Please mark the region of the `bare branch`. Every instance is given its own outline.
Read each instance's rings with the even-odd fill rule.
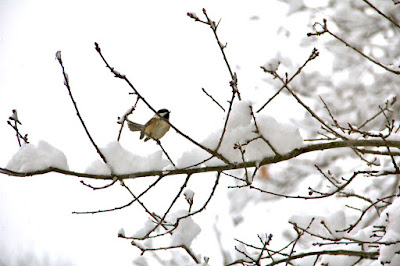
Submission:
[[[159,182],[163,177],[164,176],[159,176],[155,182],[154,182],[146,189],[136,197],[128,203],[121,206],[116,207],[109,209],[100,210],[96,211],[92,211],[78,212],[76,211],[71,213],[76,214],[93,214],[98,213],[109,212],[123,209],[129,206],[130,206],[145,194]],[[82,180],[81,182],[83,182]]]
[[[380,111],[378,112],[373,116],[369,119],[367,119],[364,123],[359,126],[358,127],[359,130],[365,126],[370,122],[380,115],[380,114],[384,113],[384,112],[389,110],[389,106],[392,106],[397,101],[397,97],[393,97],[389,103],[389,100],[386,101],[385,104],[384,108],[383,108],[379,106]]]
[[[218,45],[222,54],[230,75],[231,76],[231,80],[230,84],[233,90],[233,94],[237,94],[240,101],[241,99],[240,93],[237,86],[237,77],[236,73],[233,72],[229,63],[226,55],[224,50],[226,47],[226,43],[224,46],[220,41],[217,33],[217,29],[219,25],[219,21],[216,25],[215,21],[211,20],[206,11],[207,10],[203,8],[203,13],[207,19],[204,21],[200,19],[193,13],[187,13],[188,16],[192,18],[196,21],[209,25],[213,32],[216,39]]]
[[[396,70],[394,70],[384,65],[378,61],[367,55],[354,46],[345,41],[345,40],[332,32],[328,29],[327,24],[327,20],[323,18],[323,23],[315,23],[313,28],[315,32],[309,33],[308,32],[307,36],[319,36],[323,34],[327,33],[350,48],[357,53],[368,60],[369,61],[394,74],[399,75],[400,71]],[[316,25],[317,26],[321,27],[321,29],[316,29]]]
[[[203,87],[202,90],[207,96],[211,98],[211,100],[215,103],[225,112],[225,110],[220,103],[215,100],[212,96],[213,95],[211,95],[208,93],[207,92]]]
[[[330,197],[341,191],[351,183],[358,175],[363,174],[367,174],[376,173],[376,171],[359,171],[354,173],[353,174],[342,186],[338,186],[336,187],[338,188],[333,191],[326,193],[319,192],[309,187],[309,194],[310,196],[299,196],[301,195],[294,196],[267,191],[257,187],[250,185],[249,188],[252,189],[259,191],[259,192],[268,194],[289,199],[318,199]],[[232,188],[240,188],[244,186],[237,186],[235,187],[229,187]],[[317,196],[311,196],[311,195],[315,193],[320,194]]]
[[[115,184],[118,180],[116,177],[113,181],[106,185],[105,186],[95,187],[89,184],[88,184],[82,180],[79,182],[82,184],[85,186],[86,186],[94,190],[104,189],[110,187]]]
[[[131,244],[136,247],[140,249],[142,251],[142,255],[147,251],[153,251],[168,250],[172,249],[181,248],[185,250],[196,263],[201,263],[191,249],[184,245],[172,246],[161,247],[153,248],[148,248],[141,245],[135,241],[131,241]]]
[[[105,157],[100,150],[91,136],[87,128],[83,119],[80,114],[79,110],[75,101],[73,97],[69,83],[69,79],[64,67],[61,56],[61,51],[56,52],[56,58],[58,61],[62,69],[62,71],[64,78],[64,84],[66,87],[68,91],[71,100],[74,106],[77,115],[86,133],[92,144],[101,158],[106,165],[107,161]]]
[[[392,19],[388,16],[382,12],[367,0],[362,0],[373,9],[380,15],[384,17],[384,18],[390,22],[395,26],[400,29],[400,25],[398,24]]]
[[[172,208],[175,203],[182,193],[188,182],[191,176],[191,174],[188,174],[183,185],[181,187],[179,191],[164,214],[163,215],[163,216],[158,222],[154,228],[148,232],[144,238],[144,239],[149,237],[151,233],[155,231],[158,227],[159,226],[164,222],[166,217]]]
[[[12,114],[8,119],[7,124],[9,125],[15,130],[16,136],[19,146],[20,147],[22,146],[21,142],[21,138],[25,143],[26,144],[28,144],[28,134],[22,135],[19,130],[18,125],[22,125],[22,124],[18,118],[17,111],[18,110],[14,109],[12,110]]]
[[[167,158],[171,163],[174,167],[176,170],[177,168],[175,164],[172,160],[169,155],[163,147],[160,140],[156,140],[157,145],[159,145],[163,152],[166,156]]]

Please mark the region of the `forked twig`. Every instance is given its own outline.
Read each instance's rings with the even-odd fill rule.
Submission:
[[[28,134],[22,135],[19,130],[18,125],[22,125],[22,124],[18,118],[17,111],[18,110],[14,109],[12,110],[12,114],[9,118],[7,122],[8,126],[9,125],[15,130],[16,136],[19,146],[20,147],[22,146],[21,142],[21,138],[27,145],[29,143],[28,138]]]
[[[325,19],[324,18],[322,23],[318,23],[320,22],[315,23],[313,27],[314,31],[307,34],[307,36],[319,36],[324,34],[327,33],[357,53],[368,60],[369,61],[390,72],[397,75],[400,75],[400,71],[392,69],[386,66],[375,59],[367,55],[361,51],[356,47],[355,46],[350,44],[342,38],[330,31],[327,26],[327,20]],[[321,27],[321,29],[316,29],[317,26]]]
[[[257,110],[257,113],[261,111],[288,85],[297,75],[299,75],[304,68],[308,63],[316,58],[319,54],[318,50],[315,47],[309,57],[301,67],[299,67],[295,74],[289,79],[286,80],[281,88],[264,104]],[[263,71],[266,72],[270,73],[272,72],[263,66],[261,66],[261,69],[265,70]],[[277,71],[272,71],[275,72]]]

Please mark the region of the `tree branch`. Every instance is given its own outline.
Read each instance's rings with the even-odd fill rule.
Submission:
[[[157,112],[145,99],[137,90],[126,76],[120,73],[110,66],[105,58],[102,53],[99,45],[95,41],[95,49],[99,54],[106,66],[115,76],[116,77],[125,80],[132,89],[133,90],[135,95],[136,95],[144,102],[147,107],[155,113]],[[219,159],[224,162],[228,164],[229,164],[229,161],[223,156],[216,151],[214,151],[210,149],[199,143],[185,134],[175,126],[168,120],[165,119],[161,117],[165,121],[179,134],[191,142],[195,145],[206,151]]]
[[[288,258],[284,258],[280,260],[278,260],[266,265],[271,266],[276,265],[287,262],[288,260],[291,261],[302,258],[310,256],[334,255],[341,255],[359,257],[367,259],[371,259],[375,260],[378,259],[379,253],[378,251],[368,252],[364,251],[342,250],[324,250],[322,251],[315,251],[304,253],[297,254],[292,256]]]
[[[105,157],[100,150],[91,136],[87,128],[83,119],[80,114],[79,110],[75,101],[73,97],[69,83],[69,79],[64,67],[61,56],[61,51],[57,51],[56,56],[57,59],[62,69],[62,71],[64,79],[64,84],[66,87],[68,91],[71,100],[73,104],[76,111],[76,113],[86,133],[92,144],[101,158],[106,165],[107,161]]]
[[[110,180],[116,177],[120,179],[133,179],[141,177],[154,176],[168,176],[182,174],[191,174],[211,172],[220,172],[228,170],[239,169],[277,163],[283,161],[285,161],[306,153],[331,149],[361,147],[391,147],[400,149],[400,141],[375,139],[369,139],[367,140],[341,140],[309,145],[295,149],[285,154],[283,154],[266,157],[260,161],[251,161],[235,164],[225,164],[217,166],[209,166],[203,167],[178,169],[167,171],[161,171],[157,170],[153,171],[136,172],[132,173],[117,175],[100,175],[76,172],[53,167],[29,172],[17,172],[4,168],[0,168],[0,173],[12,176],[17,176],[21,177],[39,175],[52,172],[86,178]]]
[[[306,35],[309,36],[319,36],[323,34],[327,33],[333,37],[337,40],[341,42],[345,45],[350,48],[357,53],[368,60],[369,61],[394,74],[399,75],[400,75],[400,71],[394,70],[384,65],[378,61],[367,55],[354,46],[345,41],[345,40],[332,32],[328,29],[327,24],[327,20],[323,18],[323,23],[315,23],[313,29],[314,27],[314,32],[311,32]],[[321,30],[317,30],[315,26],[319,26],[323,28]]]

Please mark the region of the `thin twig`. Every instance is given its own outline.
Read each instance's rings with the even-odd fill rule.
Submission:
[[[203,205],[203,206],[198,209],[197,210],[186,215],[178,218],[176,224],[178,224],[180,220],[187,218],[203,211],[204,211],[213,197],[215,193],[217,187],[218,187],[221,174],[221,172],[218,172],[216,176],[216,179],[213,188],[212,188],[208,198],[207,199]]]
[[[121,185],[129,192],[134,199],[136,201],[140,204],[145,211],[147,213],[155,220],[157,220],[157,218],[154,213],[149,210],[139,199],[139,198],[135,196],[135,195],[128,186],[126,186],[125,182],[122,180],[120,180]]]
[[[219,25],[214,22],[216,21],[211,20],[207,13],[203,7],[202,11],[206,18],[206,20],[204,21],[200,19],[193,13],[188,13],[188,16],[192,18],[196,21],[204,23],[210,26],[216,39],[217,43],[219,47],[228,70],[231,77],[230,85],[232,89],[232,96],[229,102],[229,108],[226,116],[224,125],[219,141],[215,150],[217,153],[221,146],[225,135],[233,104],[236,94],[238,95],[238,99],[241,100],[240,93],[237,86],[238,82],[237,74],[233,72],[226,55],[224,50],[226,47],[226,43],[224,46],[221,42],[217,33],[217,29]]]
[[[292,247],[290,251],[289,255],[286,261],[285,266],[289,265],[289,264],[293,257],[295,252],[295,247],[298,242],[303,235],[304,235],[304,231],[302,232],[299,231],[297,226],[298,225],[294,223],[293,226],[294,230],[296,231],[297,235],[296,239],[293,242]],[[307,227],[306,230],[308,230],[311,226],[315,219],[316,218],[312,218]]]
[[[233,72],[226,55],[224,50],[226,47],[226,43],[224,46],[220,41],[217,33],[217,29],[219,25],[219,23],[217,24],[212,20],[209,17],[205,9],[203,8],[202,10],[207,20],[205,21],[201,21],[200,19],[196,19],[194,20],[199,21],[209,25],[212,30],[217,41],[217,43],[223,56],[223,58],[225,62],[232,80],[231,80],[230,84],[233,90],[233,94],[237,94],[240,101],[241,99],[240,93],[237,86],[237,77],[236,73]]]
[[[154,248],[146,247],[137,243],[135,242],[137,241],[131,241],[131,244],[136,247],[140,249],[142,251],[142,255],[147,251],[153,251],[168,250],[173,249],[180,248],[184,249],[197,264],[201,263],[200,262],[195,254],[191,250],[191,249],[184,245],[169,246],[163,247],[158,247]]]
[[[95,211],[73,212],[71,213],[76,214],[93,214],[98,213],[109,212],[123,209],[131,205],[135,202],[145,194],[159,182],[163,177],[164,176],[159,176],[156,181],[151,184],[148,188],[141,193],[135,198],[126,204],[116,207],[110,209],[106,209]]]
[[[20,148],[22,146],[21,142],[21,138],[26,144],[30,143],[28,141],[28,134],[26,134],[23,137],[18,128],[18,124],[21,125],[22,125],[18,117],[17,111],[18,110],[14,109],[12,110],[12,114],[8,119],[7,123],[15,130],[16,134],[16,137]]]
[[[345,232],[350,233],[362,220],[362,219],[369,209],[376,206],[379,203],[391,198],[398,197],[398,195],[391,195],[378,199],[363,210],[360,216],[357,220],[357,221],[352,224],[346,228],[341,230],[337,230],[337,232]]]
[[[161,141],[160,140],[156,140],[157,145],[159,145],[163,152],[174,167],[176,170],[177,168],[176,166],[166,151],[161,144]]]
[[[98,190],[103,189],[110,187],[115,184],[118,180],[116,177],[113,181],[106,185],[98,187],[93,186],[89,184],[88,184],[82,180],[79,182],[82,184],[85,186],[86,186],[94,190]]]
[[[328,125],[327,125],[325,121],[321,118],[309,107],[299,98],[289,86],[287,81],[286,81],[275,71],[271,72],[268,72],[274,76],[274,78],[278,78],[284,85],[284,87],[288,90],[301,106],[303,106],[311,115],[313,117],[319,122],[321,123],[324,128],[325,128],[331,133],[337,137],[341,138],[342,139],[346,140],[348,139],[337,132]]]
[[[373,9],[379,14],[389,21],[395,26],[400,29],[400,25],[395,22],[395,21],[385,14],[378,9],[372,4],[368,1],[366,0],[362,0]]]
[[[64,84],[66,87],[68,91],[71,100],[73,104],[76,111],[76,113],[86,133],[92,144],[103,161],[107,166],[107,161],[105,157],[100,150],[91,136],[87,128],[83,119],[80,114],[79,110],[75,101],[73,97],[69,83],[69,79],[64,67],[61,56],[61,51],[56,52],[56,57],[62,69],[63,76],[64,78]]]
[[[107,61],[104,57],[101,51],[100,47],[98,43],[95,43],[95,49],[98,53],[102,59],[106,66],[115,76],[116,77],[121,79],[125,81],[134,92],[134,94],[138,96],[145,104],[149,109],[155,113],[157,112],[147,101],[138,91],[129,80],[126,76],[120,73],[110,66]],[[199,143],[185,134],[175,126],[168,120],[161,117],[166,122],[179,134],[197,146],[204,150],[213,155],[222,161],[227,164],[230,164],[229,160],[228,160],[223,156],[216,151],[214,151],[210,149]]]
[[[275,196],[282,197],[289,199],[318,199],[330,197],[340,192],[350,184],[357,176],[361,174],[366,174],[375,173],[378,171],[357,171],[359,172],[354,172],[352,176],[341,186],[337,186],[337,188],[333,191],[326,193],[318,192],[315,190],[309,187],[309,194],[310,196],[299,196],[301,195],[294,196],[277,193],[269,191],[253,186],[252,185],[248,186],[251,189],[258,190],[259,192],[264,193]],[[240,188],[244,186],[242,186],[232,186],[228,188]],[[311,196],[313,193],[317,193],[320,195],[316,196]]]
[[[140,99],[138,96],[135,103],[128,111],[127,110],[124,114],[120,119],[119,117],[117,123],[121,124],[121,126],[118,134],[117,141],[119,142],[120,140],[123,128],[128,115],[133,114],[131,113],[135,110],[138,103]]]
[[[391,151],[390,147],[386,145],[387,151],[388,149],[388,153],[390,156],[391,160],[396,172],[400,173],[400,171],[399,167],[396,162],[394,156]],[[383,141],[385,141],[386,143],[386,141],[382,136]]]
[[[308,59],[305,62],[296,72],[291,78],[286,81],[285,82],[283,86],[268,100],[264,105],[257,110],[257,114],[258,113],[268,105],[284,88],[298,75],[299,75],[304,68],[308,63],[316,58],[319,54],[318,50],[315,48],[314,48]],[[265,72],[269,72],[269,73],[271,72],[264,67],[262,65],[261,67],[264,71]]]
[[[21,139],[24,140],[25,144],[27,144],[29,143],[28,139],[28,135],[26,133],[23,137],[19,130],[18,127],[18,125],[16,121],[14,121],[14,124],[8,120],[7,123],[9,125],[15,130],[17,139],[17,140],[20,148],[22,146],[21,141]]]
[[[220,103],[213,98],[212,95],[211,95],[208,93],[207,92],[203,87],[202,90],[207,96],[211,98],[214,103],[216,103],[225,113],[225,110]]]
[[[389,105],[393,105],[397,100],[397,97],[393,97],[390,103],[388,99],[385,103],[385,107],[383,108],[380,107],[378,112],[369,119],[367,119],[364,123],[359,126],[358,125],[358,130],[359,130],[365,126],[370,122],[373,120],[385,111],[389,110]]]
[[[318,22],[314,24],[314,32],[311,32],[306,35],[309,36],[319,36],[323,34],[327,33],[350,48],[357,53],[368,60],[369,61],[394,74],[399,75],[400,71],[396,70],[394,70],[384,65],[378,61],[367,55],[354,46],[345,41],[345,40],[332,32],[328,29],[327,24],[327,20],[323,18],[323,22],[322,24]],[[315,26],[319,26],[323,29],[321,30],[317,30]]]
[[[155,231],[165,220],[166,217],[182,193],[188,182],[191,176],[191,174],[188,174],[183,184],[168,208],[164,213],[163,216],[153,228],[148,232],[144,238],[144,239],[149,237],[151,233]]]

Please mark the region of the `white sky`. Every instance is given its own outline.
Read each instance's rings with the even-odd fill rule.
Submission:
[[[221,112],[201,91],[202,86],[223,104],[230,98],[229,76],[212,33],[208,27],[187,17],[186,12],[190,11],[202,16],[201,10],[204,6],[214,20],[222,19],[219,30],[221,40],[228,43],[226,51],[232,66],[239,76],[239,85],[244,99],[260,99],[259,105],[274,92],[262,79],[266,77],[259,68],[279,50],[286,50],[299,58],[299,64],[308,57],[309,51],[300,53],[292,48],[298,44],[287,43],[283,37],[276,37],[277,29],[286,21],[287,7],[276,1],[166,1],[63,1],[43,0],[33,1],[1,0],[0,6],[0,164],[3,168],[18,148],[14,133],[5,122],[15,107],[23,124],[21,131],[29,134],[29,141],[36,144],[42,138],[66,154],[70,169],[82,172],[97,156],[79,122],[64,86],[60,67],[55,59],[55,52],[61,49],[63,61],[70,79],[71,88],[87,126],[98,145],[103,146],[116,139],[119,127],[115,121],[133,104],[135,97],[127,95],[131,91],[128,85],[110,75],[94,48],[93,42],[98,42],[104,55],[117,70],[126,75],[147,100],[157,109],[170,108],[172,122],[184,132],[199,140],[220,123]],[[92,191],[80,184],[78,178],[56,175],[37,176],[30,178],[17,178],[1,175],[0,180],[0,253],[12,257],[30,253],[39,258],[46,255],[52,263],[58,259],[79,265],[128,265],[140,253],[126,241],[116,238],[118,229],[133,230],[134,221],[146,219],[138,206],[118,212],[88,216],[72,215],[72,211],[96,210],[122,205],[130,200],[129,195],[118,185],[104,191]],[[138,135],[129,135],[124,131],[121,144],[134,153],[149,153],[158,150],[155,144],[138,142]],[[166,148],[174,158],[190,147],[171,130],[163,140]],[[283,119],[289,119],[281,103],[275,103],[265,112]],[[152,113],[141,103],[133,119],[143,123]],[[305,25],[298,33],[303,37],[307,30]],[[137,185],[145,188],[148,182],[144,181]]]

